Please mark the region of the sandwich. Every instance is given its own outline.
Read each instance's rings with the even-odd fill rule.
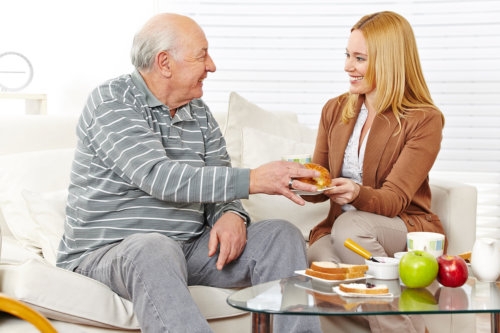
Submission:
[[[357,265],[351,264],[337,263],[322,261],[311,262],[310,268],[306,269],[305,274],[311,276],[327,280],[343,280],[357,278],[362,278],[365,274],[368,269],[368,265]]]
[[[351,283],[347,284],[342,282],[339,286],[339,290],[346,293],[353,293],[360,294],[373,295],[388,294],[389,290],[388,286],[384,284],[377,284],[377,285],[370,283]]]

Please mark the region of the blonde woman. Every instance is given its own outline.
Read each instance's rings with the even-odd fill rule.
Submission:
[[[304,197],[309,201],[331,200],[329,215],[311,230],[308,261],[323,260],[356,264],[364,262],[363,258],[343,246],[344,240],[349,237],[367,249],[375,256],[391,256],[396,252],[406,250],[406,233],[413,231],[430,231],[445,234],[440,220],[431,210],[431,196],[428,174],[439,152],[444,122],[443,114],[433,102],[422,72],[414,33],[408,21],[399,14],[385,11],[364,16],[352,27],[346,50],[345,71],[348,75],[350,85],[349,92],[329,100],[322,111],[313,161],[327,168],[330,172],[334,188],[321,195]]]

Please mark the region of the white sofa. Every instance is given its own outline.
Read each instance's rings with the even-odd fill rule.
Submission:
[[[24,302],[49,317],[59,332],[123,332],[140,331],[129,301],[122,299],[98,282],[54,266],[55,252],[62,229],[66,191],[75,142],[75,126],[78,115],[8,115],[8,110],[0,110],[0,224],[2,235],[0,270],[0,292]],[[284,154],[311,153],[314,147],[315,131],[299,123],[295,113],[279,113],[266,111],[232,92],[228,112],[215,113],[227,140],[228,150],[235,166],[254,167],[271,160],[279,159]],[[449,237],[449,253],[461,253],[472,249],[476,231],[476,190],[473,186],[431,179],[433,195],[433,208],[442,218]],[[243,203],[254,220],[275,217],[288,219],[299,227],[307,240],[309,229],[327,214],[328,203],[310,204],[300,207],[279,196],[254,195]],[[250,332],[251,321],[249,315],[227,305],[226,297],[232,291],[202,286],[191,286],[190,290],[215,332]],[[426,319],[430,332],[475,332],[470,315],[427,315]],[[0,328],[9,328],[8,332],[36,332],[33,326],[14,317],[0,315]]]

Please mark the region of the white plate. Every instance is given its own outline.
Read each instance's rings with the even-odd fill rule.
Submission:
[[[307,275],[305,270],[299,270],[295,271],[296,274],[308,277],[315,281],[319,281],[319,282],[331,285],[348,282],[351,282],[365,279],[372,278],[373,276],[365,274],[363,277],[355,278],[340,280],[329,280]]]
[[[335,286],[334,288],[333,286],[333,291],[341,296],[348,297],[353,297],[372,298],[392,298],[393,294],[392,293],[380,294],[372,294],[352,293],[348,293],[344,292],[339,289],[339,286]]]
[[[317,195],[322,193],[327,190],[329,190],[335,188],[335,186],[330,186],[332,187],[323,188],[323,189],[312,192],[299,190],[293,190],[291,191],[295,193],[298,195]]]

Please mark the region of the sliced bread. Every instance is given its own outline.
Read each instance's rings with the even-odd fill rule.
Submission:
[[[316,261],[311,263],[310,269],[319,272],[327,273],[331,274],[348,273],[360,273],[358,272],[365,273],[368,269],[368,265],[358,265],[350,264],[338,263],[323,261]]]
[[[389,292],[387,285],[383,284],[379,284],[375,285],[370,283],[351,283],[347,284],[342,282],[339,286],[339,290],[347,293],[370,294],[388,294]]]
[[[340,263],[338,264],[340,268],[346,268],[348,269],[350,273],[358,272],[362,272],[364,273],[369,269],[368,265],[362,264],[354,265],[356,264],[348,264]]]
[[[365,274],[363,271],[359,272],[355,272],[333,273],[327,273],[319,271],[317,271],[313,269],[306,269],[305,274],[311,276],[319,278],[326,280],[342,280],[358,278],[362,278]]]
[[[310,269],[315,271],[320,272],[331,274],[338,274],[342,273],[342,274],[350,272],[348,271],[350,270],[346,267],[340,267],[339,264],[333,262],[321,261],[315,261],[317,262],[312,262],[310,266]]]

